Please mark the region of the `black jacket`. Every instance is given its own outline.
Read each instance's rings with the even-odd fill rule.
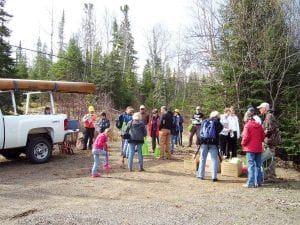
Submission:
[[[168,112],[162,115],[161,118],[159,128],[159,130],[163,129],[167,129],[172,130],[174,125],[173,122],[173,116],[172,112],[168,111]]]

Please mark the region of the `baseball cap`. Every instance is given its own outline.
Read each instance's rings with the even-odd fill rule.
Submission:
[[[200,106],[198,106],[197,105],[196,110],[200,110]]]
[[[140,105],[140,109],[145,109],[145,106],[144,105]]]
[[[262,103],[257,107],[258,109],[262,108],[266,108],[268,111],[270,107],[269,104],[269,103],[264,102]]]
[[[255,108],[251,106],[247,109],[247,112],[254,113],[255,113]]]
[[[175,109],[174,112],[179,113],[179,109]]]

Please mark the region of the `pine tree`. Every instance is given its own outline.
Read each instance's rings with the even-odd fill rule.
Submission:
[[[78,81],[84,81],[83,72],[84,65],[80,48],[79,48],[77,39],[74,37],[69,40],[69,42],[66,51],[51,68],[51,69],[50,73],[54,74],[55,78],[59,80]]]
[[[26,57],[22,50],[21,40],[17,49],[16,54],[16,69],[18,78],[23,79],[27,79],[28,77],[28,70]]]
[[[6,25],[8,21],[12,16],[5,11],[4,8],[6,0],[0,0],[0,51],[0,77],[5,78],[12,77],[16,77],[14,61],[11,56],[11,47],[6,39],[10,37],[10,31],[8,27]]]
[[[58,33],[59,45],[58,56],[63,55],[64,51],[64,35],[65,19],[65,12],[63,9],[61,20],[59,24]]]
[[[32,79],[41,79],[39,80],[49,79],[49,75],[48,73],[50,69],[51,65],[51,61],[48,56],[47,53],[47,45],[45,44],[42,45],[40,38],[38,38],[37,47],[36,51],[37,53],[36,57],[34,58],[33,65],[29,73],[29,78]]]

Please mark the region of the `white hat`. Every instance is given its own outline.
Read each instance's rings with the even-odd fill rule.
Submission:
[[[145,109],[145,106],[144,105],[140,105],[140,109]]]
[[[262,103],[257,107],[258,109],[262,108],[266,108],[264,109],[268,110],[270,109],[269,103],[264,102]]]

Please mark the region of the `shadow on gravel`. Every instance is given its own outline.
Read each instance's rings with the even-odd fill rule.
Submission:
[[[241,184],[245,183],[245,180],[243,179],[236,178],[234,179],[221,177],[220,179],[219,177],[218,183],[222,183],[226,184],[224,183],[228,184],[226,183],[230,184],[234,183]]]
[[[267,183],[263,184],[263,188],[274,188],[290,190],[300,190],[300,181],[299,181],[292,179],[280,179],[273,183]]]
[[[181,176],[187,176],[187,173],[175,171],[167,170],[160,169],[162,170],[154,171],[147,171],[147,173],[157,174],[161,174],[171,176],[176,176],[174,177]]]

